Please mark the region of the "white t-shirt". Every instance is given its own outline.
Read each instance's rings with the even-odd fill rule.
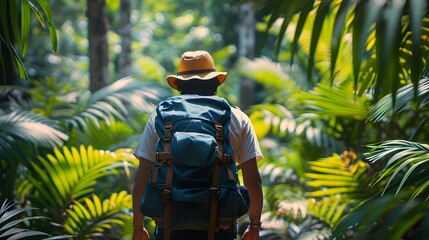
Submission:
[[[263,157],[256,134],[248,116],[239,109],[232,107],[231,110],[231,120],[229,128],[229,135],[234,151],[234,158],[238,165],[250,159],[256,157],[257,162],[263,158]],[[155,122],[156,112],[154,112],[149,119],[137,145],[134,151],[134,155],[139,158],[144,158],[151,161],[155,161],[156,151],[156,144],[159,138],[155,129]]]

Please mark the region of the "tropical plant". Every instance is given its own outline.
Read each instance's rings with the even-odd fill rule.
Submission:
[[[413,239],[423,238],[427,236],[428,218],[429,220],[427,199],[428,181],[427,172],[429,168],[427,165],[429,158],[429,145],[401,140],[390,140],[377,144],[372,144],[368,146],[370,149],[367,153],[367,161],[373,166],[379,165],[381,170],[377,172],[375,177],[370,185],[371,188],[381,189],[379,191],[375,191],[340,222],[333,233],[333,237],[342,236],[347,232],[353,231],[353,239],[374,239],[378,238],[399,239],[406,237]]]
[[[310,167],[321,160],[307,153],[324,150],[323,155],[353,149],[361,156],[365,145],[387,139],[405,138],[427,142],[427,134],[422,130],[427,124],[427,62],[429,42],[427,38],[428,6],[426,1],[365,1],[257,1],[256,5],[267,18],[266,37],[274,31],[278,32],[277,61],[288,71],[297,67],[306,69],[310,91],[299,90],[290,95],[291,88],[276,93],[271,100],[281,100],[279,111],[273,111],[274,107],[271,103],[252,112],[253,120],[262,127],[261,136],[280,136],[276,147],[285,149],[268,150],[279,152],[304,149],[299,155]],[[369,155],[372,160],[362,165],[366,159],[362,160],[360,164],[365,171],[361,172],[362,189],[340,199],[348,205],[337,205],[330,195],[332,185],[345,184],[349,190],[354,184],[337,178],[345,173],[343,168],[336,177],[329,175],[330,171],[334,171],[334,166],[323,168],[323,174],[314,175],[311,171],[298,171],[317,178],[306,181],[316,189],[304,189],[307,197],[316,194],[328,194],[314,199],[313,204],[320,207],[310,211],[333,232],[319,237],[326,238],[330,235],[339,238],[368,239],[387,238],[385,234],[389,228],[389,238],[397,239],[407,236],[412,238],[424,236],[427,219],[425,199],[416,196],[426,191],[426,180],[420,176],[426,171],[424,149],[419,143],[397,144],[402,140],[394,140],[395,147],[388,142],[371,145],[374,149]],[[328,140],[317,141],[326,143],[319,149],[306,141],[316,136],[328,136],[341,143],[339,148],[334,148],[326,144]],[[255,68],[251,69],[244,65],[243,70],[261,72],[255,79],[265,87],[269,80],[281,83],[275,76],[261,82],[260,78],[268,73]],[[288,166],[291,152],[279,157],[287,158],[282,169],[296,168],[297,164]],[[364,187],[373,176],[377,184]],[[303,133],[304,139],[294,137],[294,132]],[[298,128],[301,119],[310,121]],[[342,212],[334,218],[331,212]],[[290,194],[284,193],[278,195],[287,198]],[[390,189],[395,190],[398,194],[390,193]],[[318,131],[303,126],[312,126]],[[282,143],[290,146],[282,148]],[[387,194],[382,195],[384,188]]]
[[[39,231],[34,231],[30,229],[26,228],[28,224],[38,220],[47,218],[43,216],[27,216],[23,217],[22,215],[33,210],[30,208],[14,208],[17,204],[5,199],[0,208],[0,239],[28,239],[28,237],[35,239],[65,239],[71,237],[70,235],[63,235],[52,237],[47,233]]]
[[[2,77],[6,79],[6,71],[17,69],[20,78],[27,79],[28,75],[20,56],[26,56],[30,32],[31,12],[32,10],[36,17],[42,27],[47,26],[49,31],[53,50],[57,50],[57,35],[53,20],[50,6],[48,0],[37,0],[38,6],[29,0],[24,0],[20,1],[1,1],[0,4],[1,13],[0,37],[2,49],[5,52],[0,59],[0,69],[3,75]],[[6,63],[10,61],[13,63],[11,69],[6,69]],[[20,55],[18,52],[16,46],[20,49]]]
[[[52,235],[67,234],[83,239],[88,239],[103,236],[129,235],[132,230],[131,215],[131,196],[129,192],[133,173],[137,163],[129,151],[143,129],[145,120],[160,98],[164,98],[169,93],[166,89],[155,83],[137,81],[131,78],[124,78],[92,94],[81,94],[79,90],[72,88],[69,84],[65,84],[48,79],[42,82],[34,82],[36,87],[31,89],[20,89],[29,93],[30,98],[21,98],[19,96],[5,97],[1,111],[7,113],[0,118],[3,122],[0,136],[4,139],[0,144],[2,148],[1,179],[2,198],[17,199],[21,205],[37,208],[34,212],[47,217],[32,225],[37,229],[42,229]],[[73,148],[73,144],[85,143],[87,147]],[[91,143],[103,149],[115,151],[93,150]],[[55,148],[65,144],[62,150]]]
[[[283,182],[284,186],[269,186],[273,179],[290,179],[290,168],[296,169],[297,164],[290,164],[290,153],[285,154],[291,147],[281,151],[281,143],[273,147],[271,140],[265,152],[281,152],[279,157],[288,159],[268,168],[264,164],[260,172],[268,174],[268,183],[269,187],[266,191],[266,200],[272,213],[264,216],[267,222],[264,233],[269,238],[274,235],[292,238],[309,234],[324,239],[331,236],[342,237],[352,237],[356,239],[380,237],[387,227],[395,229],[391,236],[403,236],[414,232],[414,236],[426,234],[423,229],[426,223],[426,214],[415,214],[426,210],[424,199],[404,200],[404,196],[411,194],[407,189],[417,189],[415,196],[426,191],[425,164],[427,147],[414,143],[409,143],[414,149],[395,141],[395,148],[387,142],[379,147],[373,146],[373,156],[369,160],[370,165],[346,153],[340,158],[334,156],[314,161],[315,158],[308,158],[307,170],[297,172],[305,172],[307,186],[312,188],[301,187],[301,197],[296,199],[291,196],[300,196],[290,190],[290,182]],[[287,144],[295,146],[292,136],[299,136],[303,129],[310,130],[298,124],[300,118],[320,122],[316,131],[301,135],[309,142],[316,136],[317,142],[328,142],[315,133],[323,133],[341,142],[346,146],[361,150],[360,144],[376,140],[380,133],[392,134],[386,123],[394,122],[400,116],[409,116],[415,114],[413,120],[417,122],[417,130],[426,124],[425,116],[427,99],[426,80],[422,78],[418,98],[414,105],[408,100],[414,96],[411,84],[398,90],[397,114],[392,115],[393,106],[387,95],[369,111],[365,99],[356,98],[344,88],[340,91],[335,87],[327,88],[322,84],[313,91],[299,93],[295,99],[301,99],[302,106],[291,111],[280,105],[264,104],[254,107],[251,117],[260,136],[278,136]],[[368,125],[363,125],[362,121],[370,113],[382,123],[375,131]],[[409,194],[397,194],[399,199],[392,199],[394,195],[379,196],[389,184],[398,192],[402,189]],[[301,225],[301,220],[288,216],[305,213],[307,223],[311,222],[316,225],[322,224],[323,228],[306,228],[310,225]],[[412,124],[401,124],[396,130],[414,134],[418,133]],[[389,168],[380,169],[377,163],[394,152],[398,153],[387,160]],[[368,184],[378,170],[380,170],[377,184],[367,188]],[[308,152],[317,151],[313,145],[305,144],[303,148]],[[335,148],[322,145],[322,149],[336,152]],[[303,205],[303,195],[312,200]],[[420,139],[427,139],[425,132],[420,134]],[[400,224],[404,218],[409,220],[409,224]],[[375,213],[363,221],[362,217],[370,214]],[[279,217],[288,220],[279,224]],[[379,133],[371,137],[370,132]],[[295,231],[291,235],[291,225]],[[385,203],[392,200],[390,206]],[[266,160],[273,164],[270,158]],[[405,174],[404,169],[410,169]],[[377,207],[379,211],[373,212]],[[319,131],[324,128],[329,130]],[[293,115],[302,116],[297,118]],[[334,106],[345,106],[339,108]],[[358,128],[354,128],[355,123]]]
[[[34,111],[50,118],[61,122],[64,127],[69,131],[74,127],[80,129],[87,129],[90,122],[98,125],[102,122],[109,123],[112,118],[131,124],[133,123],[126,118],[132,115],[146,114],[152,112],[158,101],[171,93],[167,89],[154,82],[145,82],[137,80],[131,77],[127,77],[118,80],[107,86],[93,93],[86,90],[81,90],[73,87],[68,83],[58,82],[49,78],[44,81],[39,82],[35,81],[35,87],[27,90],[31,95],[33,99],[33,105],[29,107]]]
[[[33,81],[36,87],[31,89],[19,88],[6,88],[1,108],[0,127],[0,156],[1,180],[2,197],[13,199],[12,193],[13,189],[9,187],[14,185],[20,166],[25,168],[34,157],[49,152],[53,148],[61,146],[66,143],[70,145],[90,144],[93,139],[95,144],[106,149],[112,148],[131,147],[131,139],[136,139],[143,129],[144,116],[151,112],[159,99],[164,98],[169,93],[166,89],[154,83],[137,81],[131,78],[123,78],[93,94],[73,88],[68,84],[57,82],[51,79],[41,82]],[[76,138],[94,130],[89,129],[99,129],[98,139]],[[122,125],[121,129],[112,127],[116,121],[122,121],[114,125]],[[110,126],[117,131],[108,131]],[[123,142],[117,141],[122,138]]]
[[[22,110],[9,112],[0,109],[1,114],[0,119],[0,159],[4,160],[6,164],[11,165],[16,161],[22,160],[26,158],[25,153],[37,153],[37,148],[42,148],[49,149],[60,146],[68,139],[68,136],[60,130],[58,123],[52,120],[35,113]]]
[[[64,225],[66,232],[71,233],[78,239],[91,239],[99,237],[104,238],[113,238],[116,236],[121,236],[130,235],[130,231],[126,227],[132,225],[130,211],[132,205],[131,200],[131,194],[127,194],[124,190],[118,193],[114,192],[111,196],[101,201],[97,195],[93,194],[92,198],[88,197],[83,198],[81,203],[75,200],[71,206],[71,209],[66,209],[66,221]],[[116,226],[121,228],[118,230],[115,229]]]
[[[352,56],[354,87],[359,96],[369,91],[375,100],[379,99],[388,93],[392,93],[392,99],[394,104],[397,90],[406,82],[411,81],[416,95],[421,75],[427,64],[428,48],[429,41],[427,25],[429,21],[429,6],[425,0],[409,1],[379,1],[375,0],[317,1],[283,1],[279,0],[273,1],[255,1],[262,14],[268,16],[265,35],[280,19],[281,25],[278,33],[277,54],[282,49],[284,37],[291,22],[296,23],[291,49],[293,58],[299,47],[299,40],[307,22],[311,20],[312,24],[311,40],[304,46],[309,46],[307,76],[310,83],[314,81],[314,67],[320,40],[326,24],[330,24],[332,29],[329,47],[330,51],[330,75],[333,80],[338,73],[342,71],[338,61],[343,43],[351,36],[352,48]],[[330,21],[331,15],[335,15],[335,21]],[[294,18],[297,13],[298,19]]]
[[[16,189],[26,190],[18,194],[24,198],[22,204],[28,204],[38,210],[34,210],[47,217],[50,221],[60,226],[69,234],[82,239],[88,239],[102,234],[106,236],[115,231],[121,231],[120,227],[124,225],[132,225],[130,210],[132,208],[131,197],[125,190],[132,178],[131,174],[137,165],[137,161],[131,154],[129,149],[120,149],[113,152],[94,149],[90,146],[86,147],[82,146],[78,148],[71,147],[55,148],[54,153],[39,158],[31,163],[31,167]],[[52,234],[61,233],[57,228],[49,227],[41,221],[45,225],[44,229]]]
[[[48,151],[53,148],[63,145],[66,140],[70,137],[60,130],[58,123],[37,114],[23,110],[10,111],[4,109],[0,109],[0,190],[0,198],[5,199],[14,199],[13,193],[14,189],[10,187],[14,185],[18,177],[17,173],[21,172],[21,167],[26,165],[26,163],[36,155]]]
[[[366,165],[354,155],[342,153],[346,149],[359,149],[359,127],[370,109],[366,106],[367,98],[356,98],[351,88],[345,82],[339,86],[330,86],[326,83],[322,83],[311,91],[289,82],[293,81],[290,73],[290,69],[266,59],[256,59],[254,60],[242,60],[238,66],[239,73],[256,76],[255,80],[265,88],[270,96],[265,98],[267,102],[254,106],[250,110],[250,117],[255,127],[258,137],[264,139],[271,138],[270,142],[266,140],[260,143],[266,147],[264,152],[266,164],[262,164],[261,169],[264,178],[267,212],[264,216],[264,237],[270,238],[299,239],[305,237],[321,239],[327,239],[335,226],[350,209],[366,195],[362,194],[367,187],[368,175]],[[263,63],[256,67],[255,63]]]
[[[371,179],[371,175],[368,171],[370,168],[352,152],[345,152],[341,155],[335,154],[328,157],[309,162],[304,178],[300,178],[290,163],[283,161],[283,166],[272,162],[261,165],[261,171],[266,187],[264,191],[265,200],[267,209],[262,218],[264,230],[260,233],[263,239],[329,239],[333,230],[354,207],[371,195],[371,189],[367,186]]]
[[[429,98],[429,79],[426,74],[419,82],[418,93],[415,97],[413,87],[411,84],[406,85],[398,90],[397,97],[397,101],[394,107],[390,101],[391,95],[387,95],[381,99],[371,108],[368,120],[378,125],[382,125],[389,128],[385,132],[392,136],[393,134],[402,139],[407,139],[411,141],[427,141],[428,137],[427,133],[423,129],[428,126],[429,118],[429,110],[428,106]]]

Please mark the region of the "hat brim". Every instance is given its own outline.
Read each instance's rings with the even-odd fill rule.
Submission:
[[[185,81],[190,79],[207,80],[217,78],[219,82],[219,85],[224,84],[222,83],[226,80],[227,72],[210,72],[208,73],[193,74],[175,75],[170,75],[166,78],[169,85],[173,88],[177,90],[177,80]]]

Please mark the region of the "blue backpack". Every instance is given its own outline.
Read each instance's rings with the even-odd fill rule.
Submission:
[[[226,100],[218,97],[207,97],[195,95],[169,97],[157,106],[157,116],[155,120],[155,126],[159,139],[156,146],[156,160],[151,171],[151,175],[140,203],[140,209],[143,215],[151,217],[164,232],[165,239],[170,239],[171,232],[177,230],[208,230],[208,239],[214,239],[214,234],[221,229],[235,225],[238,218],[247,213],[250,202],[247,189],[239,183],[233,149],[229,137],[229,126],[231,117],[231,108]]]

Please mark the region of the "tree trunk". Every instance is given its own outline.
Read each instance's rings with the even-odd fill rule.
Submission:
[[[119,73],[120,77],[125,77],[131,75],[131,24],[130,20],[131,12],[131,0],[121,0],[120,11],[120,17],[121,21],[119,29],[119,34],[121,38],[121,51],[119,57]]]
[[[90,79],[90,90],[94,92],[100,89],[105,86],[109,83],[108,68],[109,59],[108,56],[107,30],[108,26],[107,21],[107,12],[105,0],[87,0],[88,33],[89,47],[89,57]]]
[[[255,52],[255,19],[253,5],[254,4],[248,3],[240,6],[239,17],[240,21],[239,32],[239,43],[238,45],[239,57],[245,57],[250,59],[254,58]],[[242,77],[240,80],[240,107],[244,110],[248,109],[252,105],[254,104],[254,97],[255,85],[253,81]]]

